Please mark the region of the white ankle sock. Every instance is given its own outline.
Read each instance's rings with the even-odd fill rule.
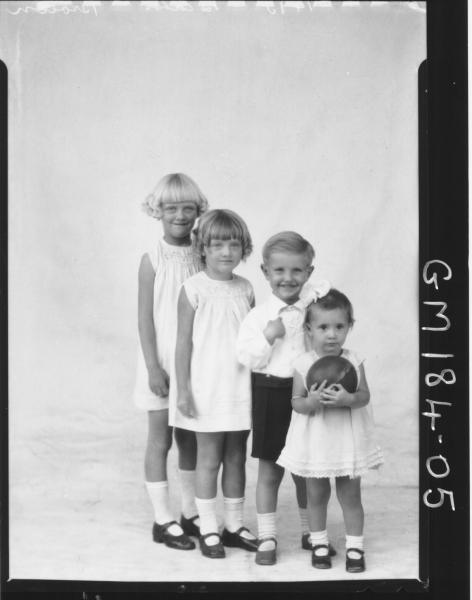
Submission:
[[[363,550],[363,535],[359,536],[354,536],[346,535],[346,550],[352,549],[355,550]],[[350,550],[349,555],[350,558],[361,558],[361,554],[359,552],[351,551]]]
[[[201,499],[196,497],[195,501],[200,519],[200,533],[202,536],[210,533],[218,533],[218,524],[216,514],[216,497],[211,499]],[[219,542],[219,538],[216,536],[210,536],[204,541],[208,545],[215,545]]]
[[[310,542],[313,547],[317,545],[324,545],[328,546],[328,536],[326,528],[325,530],[314,532],[310,530]],[[328,549],[319,549],[315,552],[317,556],[327,556],[329,552]]]
[[[308,533],[311,530],[309,529],[308,514],[307,510],[308,509],[299,507],[298,509],[299,511],[300,522],[302,534]]]
[[[179,469],[182,502],[181,505],[182,515],[188,519],[198,515],[198,510],[195,501],[195,470],[187,470]],[[194,523],[198,526],[199,520],[195,519]]]
[[[145,481],[145,485],[153,507],[155,520],[158,524],[162,525],[170,521],[175,520],[169,506],[168,483],[165,479],[164,481],[153,482]],[[184,532],[178,524],[173,524],[168,529],[169,534],[176,536],[180,535]]]
[[[276,538],[277,533],[276,524],[276,512],[272,513],[257,513],[258,534],[258,538],[261,539],[265,537],[271,537]],[[273,540],[266,540],[259,545],[258,549],[263,551],[267,550],[271,550],[275,549],[275,544]]]
[[[224,518],[225,528],[230,532],[234,533],[243,526],[243,515],[244,497],[240,498],[230,498],[224,497]],[[240,535],[246,539],[254,540],[255,536],[247,531],[243,531]]]

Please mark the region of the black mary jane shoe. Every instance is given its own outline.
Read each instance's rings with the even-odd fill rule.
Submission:
[[[209,533],[199,537],[200,548],[202,555],[211,558],[225,558],[225,551],[222,543],[221,538],[218,533]],[[206,543],[206,539],[211,536],[217,536],[220,540],[217,544],[213,545],[209,545]]]
[[[235,532],[230,532],[225,528],[222,533],[222,542],[224,546],[231,547],[238,547],[246,550],[252,552],[257,552],[258,543],[256,538],[251,540],[241,535],[241,533],[245,531],[250,532],[246,527],[241,527]]]
[[[258,539],[258,547],[255,558],[255,563],[259,565],[274,565],[277,561],[277,541],[275,537],[271,536],[269,536]],[[264,542],[270,540],[274,542],[274,548],[270,550],[260,550],[259,548]]]
[[[198,515],[193,516],[195,517],[187,518],[181,515],[180,524],[184,532],[188,536],[200,537],[200,531],[199,526],[195,524],[195,520],[200,516]]]
[[[319,569],[326,569],[331,568],[332,564],[331,563],[331,559],[328,546],[324,544],[321,544],[313,546],[312,551],[312,566]],[[320,555],[316,554],[316,550],[323,548],[328,549],[328,553],[324,555]]]
[[[350,548],[346,550],[346,571],[352,573],[357,573],[365,571],[365,566],[364,551],[356,548]],[[348,556],[348,552],[352,550],[360,554],[360,558],[353,558]]]
[[[168,528],[172,525],[180,525],[175,521],[171,521],[161,525],[155,522],[154,522],[152,530],[153,542],[162,543],[171,548],[183,550],[190,550],[195,549],[196,545],[185,533],[176,536],[169,533]]]
[[[302,549],[307,550],[312,550],[312,547],[310,541],[310,533],[306,533],[302,535],[301,541],[301,545]],[[328,546],[329,552],[329,556],[334,557],[332,556],[336,556],[337,553],[334,547],[329,542]]]

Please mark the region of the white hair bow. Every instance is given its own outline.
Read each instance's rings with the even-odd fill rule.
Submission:
[[[320,298],[326,295],[329,291],[331,287],[329,281],[325,280],[320,280],[315,282],[307,282],[302,289],[300,296],[300,300],[304,307],[306,307],[312,302],[316,302]]]

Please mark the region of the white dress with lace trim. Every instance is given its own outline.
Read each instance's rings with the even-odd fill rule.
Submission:
[[[369,469],[377,468],[383,461],[382,453],[374,438],[374,425],[371,402],[367,406],[353,409],[345,407],[341,408],[322,407],[313,414],[303,414],[293,411],[285,445],[276,463],[301,477],[334,477],[343,476],[356,477],[362,475]],[[319,358],[315,352],[311,351],[299,356],[294,363],[295,370],[302,376],[305,383],[307,373],[311,365]],[[358,375],[361,362],[352,351],[344,349],[341,354],[355,366]]]

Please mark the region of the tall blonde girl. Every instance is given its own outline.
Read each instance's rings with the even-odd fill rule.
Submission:
[[[167,456],[172,443],[172,431],[168,423],[168,404],[169,386],[174,385],[173,364],[177,323],[177,305],[179,289],[183,281],[199,271],[203,265],[191,244],[191,232],[197,218],[206,211],[208,203],[196,183],[185,174],[175,173],[164,176],[143,204],[143,208],[148,215],[161,221],[164,235],[141,258],[138,277],[138,323],[140,346],[134,399],[137,406],[148,413],[148,435],[145,456],[145,483],[154,512],[154,521],[152,531],[154,541],[163,543],[172,548],[186,550],[195,548],[195,544],[188,535],[198,535],[197,512],[194,499],[196,443],[194,434],[187,430],[174,429],[179,452],[179,468],[182,496],[182,511],[180,524],[175,521],[169,502],[167,475]]]

